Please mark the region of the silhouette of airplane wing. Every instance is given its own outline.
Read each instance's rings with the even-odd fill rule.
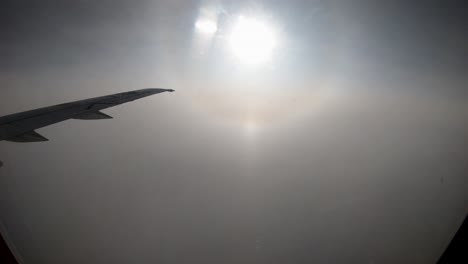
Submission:
[[[120,93],[83,100],[22,112],[0,117],[0,141],[3,140],[15,142],[34,142],[47,141],[49,140],[35,131],[35,130],[49,125],[70,119],[93,120],[106,119],[113,118],[99,111],[101,110],[158,93],[175,91],[171,89],[147,88],[128,92]]]

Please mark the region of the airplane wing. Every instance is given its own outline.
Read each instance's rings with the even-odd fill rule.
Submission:
[[[113,118],[99,111],[111,107],[148,96],[159,93],[166,92],[173,92],[172,89],[147,88],[128,92],[120,93],[83,100],[22,112],[6,116],[0,117],[0,141],[3,140],[15,142],[33,142],[48,141],[48,139],[37,133],[35,130],[49,125],[71,119],[91,120],[106,119]]]

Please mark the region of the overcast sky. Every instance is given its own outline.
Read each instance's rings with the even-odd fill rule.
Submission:
[[[2,232],[16,247],[17,255],[27,263],[435,263],[462,222],[468,209],[468,89],[468,35],[467,6],[460,1],[424,1],[416,4],[405,1],[272,1],[93,0],[29,1],[3,1],[0,10],[0,116],[50,105],[119,92],[150,87],[175,89],[176,93],[163,93],[104,111],[115,119],[98,121],[71,120],[38,130],[50,142],[23,144],[0,142],[0,211]],[[232,35],[240,16],[263,23],[274,33],[275,44],[265,61],[253,64],[240,58],[232,44]],[[197,21],[211,21],[217,26],[216,32],[206,32],[197,26]]]

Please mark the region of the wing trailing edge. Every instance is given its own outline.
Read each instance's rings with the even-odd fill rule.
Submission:
[[[106,114],[99,111],[89,111],[91,112],[87,112],[74,116],[73,119],[84,120],[95,120],[108,119],[112,119],[112,117]]]
[[[34,131],[29,131],[29,132],[10,138],[6,139],[7,141],[23,143],[32,142],[39,142],[48,141],[48,139],[38,133]]]

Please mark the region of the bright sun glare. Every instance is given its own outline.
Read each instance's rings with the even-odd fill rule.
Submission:
[[[219,61],[233,58],[235,62],[254,72],[258,69],[261,74],[268,74],[268,71],[261,71],[262,67],[273,63],[275,52],[285,43],[280,39],[282,31],[277,28],[275,22],[267,15],[228,15],[218,20],[216,15],[211,12],[204,10],[197,19],[194,24],[195,35],[194,40],[194,53],[202,55],[213,51],[213,54],[227,56]],[[272,95],[271,90],[267,92],[261,87],[268,85],[251,84],[263,79],[256,79],[255,75],[246,75],[252,82],[248,86],[244,85],[240,88],[235,84],[243,81],[237,78],[244,72],[240,70],[228,80],[233,81],[234,90],[228,90],[230,96],[221,95],[218,100],[211,100],[212,96],[196,95],[202,104],[215,114],[238,123],[246,136],[252,139],[260,132],[263,125],[278,118],[283,118],[283,108],[289,109],[288,100],[277,99],[278,95]],[[254,93],[243,94],[246,89],[251,90],[252,87],[257,88]],[[252,105],[250,109],[246,118],[246,104]],[[231,69],[231,65],[227,65],[227,69]]]
[[[195,26],[198,31],[205,34],[210,35],[216,33],[217,29],[218,31],[217,23],[214,21],[206,19],[200,19],[196,22]]]
[[[235,56],[244,63],[253,64],[257,64],[265,62],[271,59],[273,51],[276,45],[276,38],[274,30],[268,25],[266,23],[254,18],[248,18],[240,16],[236,22],[229,37],[229,44]]]

